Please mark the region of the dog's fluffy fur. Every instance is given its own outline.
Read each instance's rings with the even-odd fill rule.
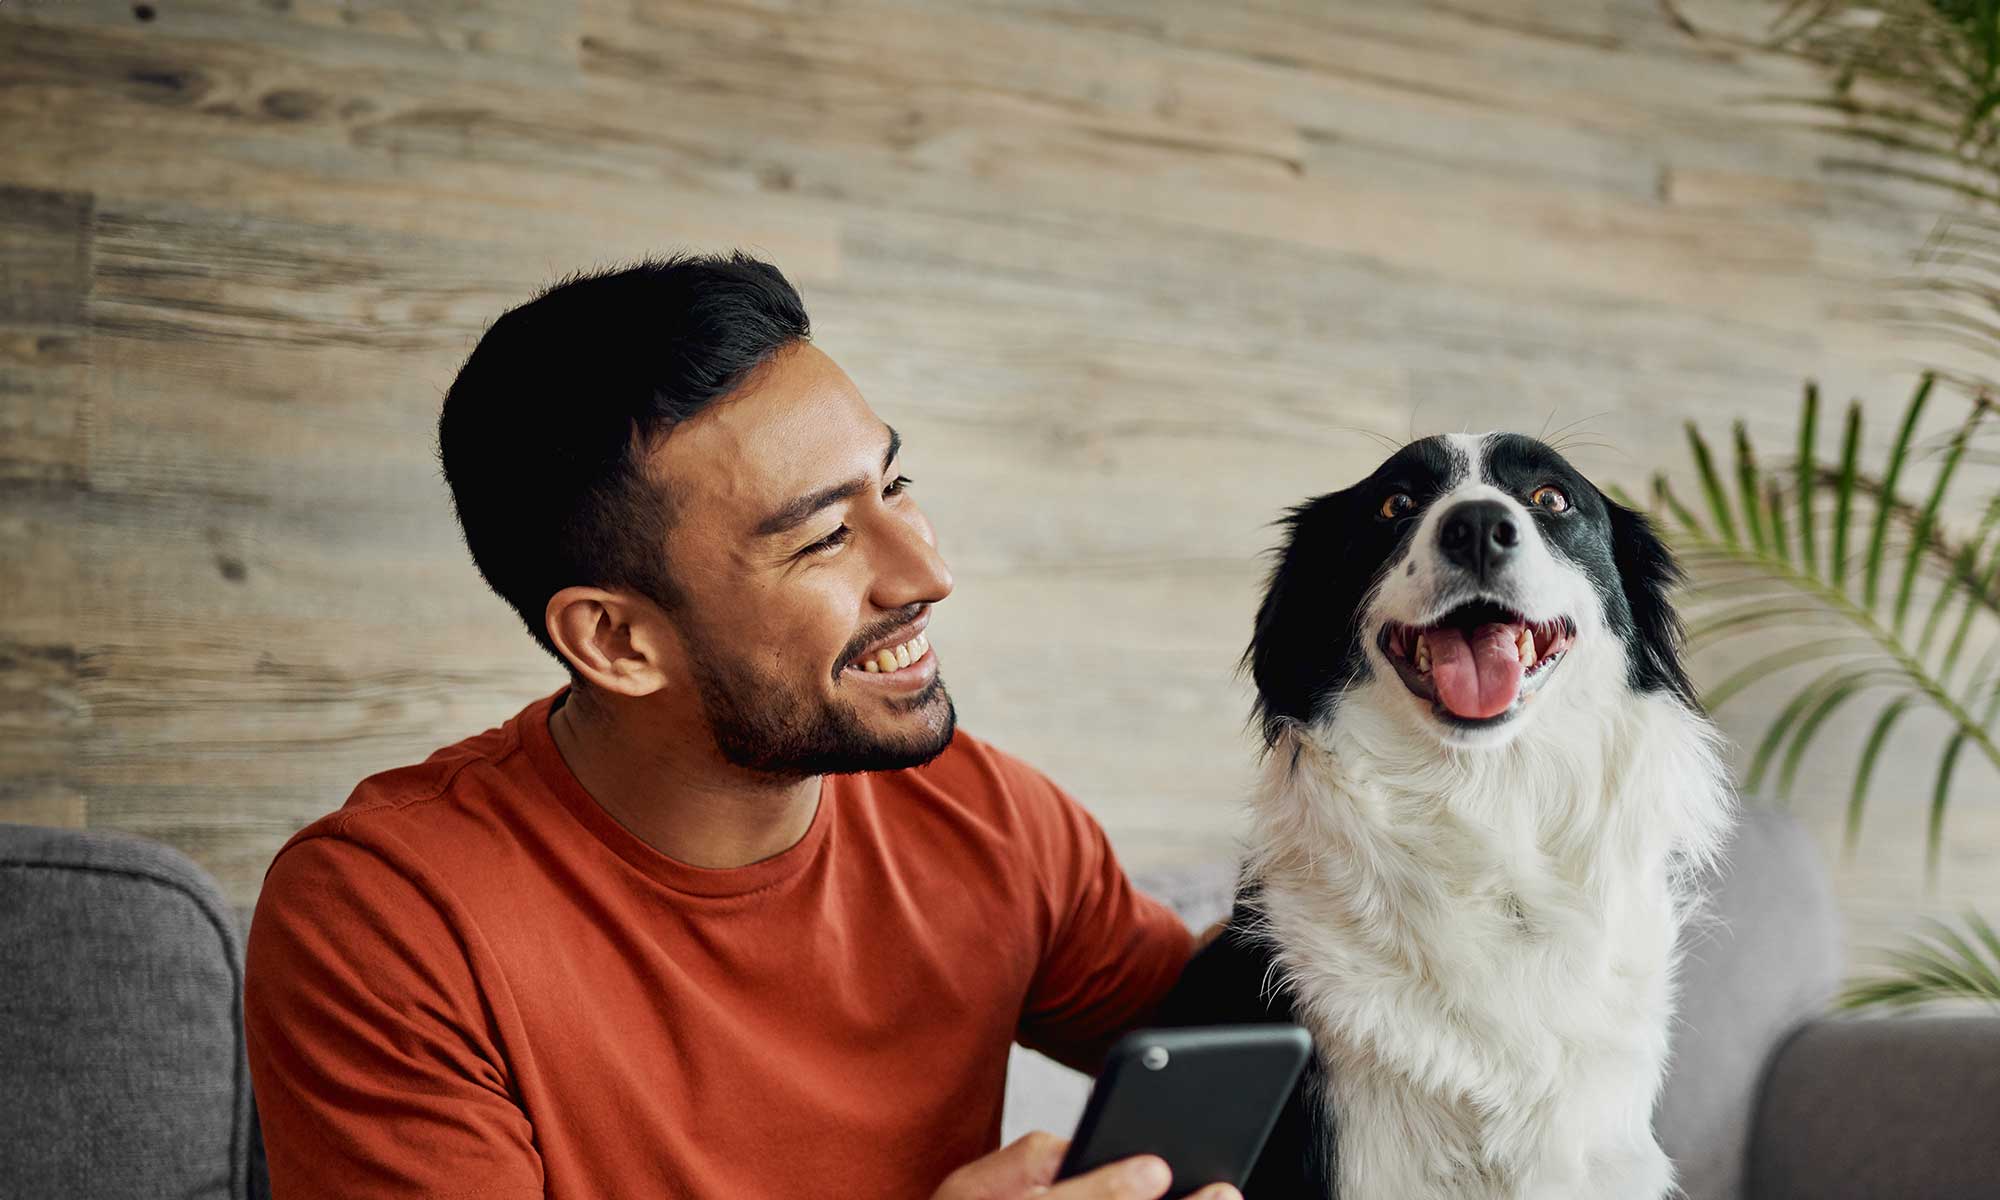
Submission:
[[[1406,447],[1360,484],[1295,508],[1248,655],[1268,750],[1255,801],[1245,877],[1228,933],[1191,964],[1161,1023],[1294,1019],[1312,1031],[1317,1057],[1245,1191],[1254,1198],[1336,1195],[1343,1200],[1652,1200],[1670,1193],[1672,1170],[1650,1127],[1668,1056],[1677,937],[1700,903],[1697,875],[1715,859],[1734,816],[1717,734],[1700,712],[1680,663],[1680,627],[1667,598],[1678,571],[1644,516],[1614,504],[1543,443],[1514,435],[1427,438]],[[1500,715],[1468,721],[1425,694],[1413,662],[1398,668],[1387,628],[1435,625],[1469,604],[1498,605],[1531,622],[1565,622],[1575,636]],[[1510,520],[1519,538],[1491,564],[1448,551],[1439,535],[1459,505],[1483,503],[1489,520]],[[1540,488],[1552,486],[1568,500],[1562,512]]]

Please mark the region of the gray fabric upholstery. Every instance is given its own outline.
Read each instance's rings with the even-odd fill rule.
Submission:
[[[1904,1200],[1917,1197],[1953,1200],[2000,1196],[2000,1018],[1983,1016],[1821,1020],[1808,1025],[1783,1046],[1774,1063],[1754,1131],[1750,1170],[1753,1194],[1760,1200]]]
[[[1736,1200],[1743,1195],[1748,1135],[1767,1063],[1782,1040],[1800,1023],[1823,1009],[1842,972],[1843,952],[1838,912],[1817,847],[1798,821],[1771,807],[1747,807],[1721,872],[1710,884],[1713,902],[1707,918],[1690,927],[1684,937],[1677,1017],[1671,1039],[1672,1059],[1655,1122],[1656,1133],[1675,1165],[1689,1200]]]
[[[0,1078],[5,1080],[9,1103],[0,1106],[0,1191],[17,1196],[205,1200],[255,1200],[251,1178],[252,1105],[241,1036],[242,959],[238,929],[207,873],[169,847],[126,835],[0,824]]]

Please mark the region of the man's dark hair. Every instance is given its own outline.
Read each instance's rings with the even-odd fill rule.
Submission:
[[[498,318],[482,336],[445,396],[438,428],[438,453],[468,549],[487,583],[516,610],[538,643],[583,682],[550,640],[544,621],[548,598],[564,587],[579,585],[635,590],[672,612],[683,602],[663,555],[673,498],[672,481],[650,477],[645,459],[667,433],[737,387],[780,349],[810,337],[808,318],[799,294],[775,266],[738,252],[727,255],[677,255],[607,272],[570,275]]]

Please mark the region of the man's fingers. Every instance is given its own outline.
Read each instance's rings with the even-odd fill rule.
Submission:
[[[1171,1172],[1164,1160],[1152,1155],[1143,1155],[1110,1164],[1057,1185],[1044,1194],[1048,1200],[1158,1200],[1171,1185]]]
[[[1125,1159],[1060,1183],[1053,1182],[1069,1142],[1044,1131],[1026,1135],[1007,1146],[952,1173],[933,1200],[1017,1200],[1026,1196],[1043,1200],[1158,1200],[1171,1185],[1171,1170],[1158,1156],[1146,1155]],[[1238,1191],[1227,1184],[1214,1184],[1194,1194],[1189,1200],[1244,1200]]]
[[[946,1180],[935,1200],[1010,1200],[1035,1193],[1053,1181],[1068,1144],[1066,1140],[1049,1133],[1037,1131],[1027,1134],[997,1151],[962,1167]]]

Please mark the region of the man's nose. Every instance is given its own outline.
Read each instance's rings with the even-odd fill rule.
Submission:
[[[889,610],[917,603],[936,603],[950,594],[954,582],[951,572],[937,549],[934,533],[928,519],[918,512],[908,520],[895,522],[893,561],[882,564],[877,586],[879,606]]]
[[[1500,570],[1512,556],[1520,540],[1520,531],[1511,510],[1502,502],[1495,500],[1464,501],[1445,513],[1439,523],[1438,550],[1447,561],[1467,571],[1482,583]]]

